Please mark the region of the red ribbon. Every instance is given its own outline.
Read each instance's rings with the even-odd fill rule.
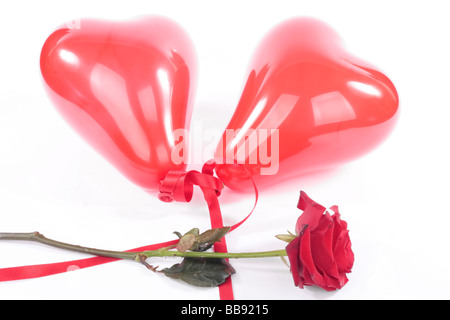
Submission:
[[[159,198],[161,201],[168,202],[176,201],[183,202],[189,202],[192,198],[194,185],[199,186],[202,191],[209,208],[211,224],[211,228],[223,228],[223,222],[222,215],[218,199],[224,187],[222,182],[214,176],[215,162],[209,161],[203,167],[201,173],[197,171],[170,171],[161,182]],[[108,263],[120,259],[96,256],[91,258],[55,263],[23,266],[0,269],[0,282],[42,277]],[[230,300],[234,299],[231,277],[228,277],[226,281],[219,287],[220,300]],[[150,250],[154,250],[176,244],[179,240],[173,240],[167,242],[145,246],[129,250],[126,252],[137,252]],[[255,203],[250,213],[242,220],[231,227],[231,231],[234,230],[244,223],[252,214],[256,206],[258,199],[258,191],[255,184],[252,179],[255,195]],[[227,245],[224,237],[222,240],[214,245],[214,250],[218,252],[227,252]]]
[[[46,264],[14,267],[0,269],[0,282],[7,281],[20,280],[36,278],[67,272],[103,264],[119,260],[120,259],[97,256],[94,257],[70,261]],[[175,244],[179,241],[177,240],[145,246],[129,250],[126,252],[137,252],[154,250]]]
[[[199,186],[202,191],[209,208],[211,224],[212,228],[223,228],[223,219],[218,199],[224,186],[222,182],[214,176],[215,162],[210,161],[205,163],[202,169],[202,173],[195,171],[184,172],[180,171],[173,171],[169,172],[161,183],[159,199],[166,202],[177,201],[188,202],[192,199],[193,185]],[[226,281],[219,287],[220,300],[233,300],[234,298],[231,277],[228,277]],[[224,238],[214,245],[214,250],[218,252],[227,252],[227,248],[226,239]],[[245,222],[255,209],[258,197],[257,186],[253,183],[256,198],[254,207],[248,216],[238,223],[232,226],[231,230],[235,229]]]

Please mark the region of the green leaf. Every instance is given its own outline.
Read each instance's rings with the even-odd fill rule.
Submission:
[[[211,229],[204,232],[197,237],[198,247],[196,251],[205,251],[212,247],[215,243],[219,241],[229,232],[230,228],[231,227],[225,227],[221,228]]]
[[[188,250],[190,250],[196,241],[196,236],[193,234],[186,234],[182,236],[176,247],[177,250],[181,252],[185,252]]]
[[[172,278],[181,280],[189,284],[200,287],[215,287],[223,283],[231,275],[235,273],[234,269],[226,259],[214,258],[184,258],[182,262],[174,265],[170,268],[166,268],[161,271],[167,276]]]
[[[276,235],[277,240],[278,239],[286,242],[289,243],[294,240],[294,239],[298,237],[296,236],[285,234],[279,234],[281,235]]]
[[[281,234],[274,236],[278,239],[286,242],[289,243],[299,236],[292,234],[289,230],[288,232],[287,230],[288,234]]]
[[[217,228],[208,230],[199,235],[199,228],[194,228],[189,231],[183,235],[178,232],[174,232],[180,239],[180,240],[177,246],[177,250],[183,252],[188,251],[186,250],[201,252],[205,251],[211,248],[215,243],[220,241],[229,231],[231,227],[225,227],[221,228]]]
[[[192,234],[197,237],[199,234],[199,230],[198,228],[194,228],[192,229],[186,233],[185,234],[185,235],[190,234]],[[179,238],[182,238],[182,236],[180,232],[176,231],[172,233],[176,234]]]

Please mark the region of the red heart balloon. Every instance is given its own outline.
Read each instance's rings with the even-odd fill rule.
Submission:
[[[259,186],[273,185],[285,179],[333,167],[361,156],[380,144],[390,133],[397,119],[399,102],[396,90],[391,81],[375,67],[346,52],[339,37],[330,27],[319,21],[309,18],[295,18],[279,24],[263,38],[251,61],[247,81],[233,117],[229,123],[215,154],[215,161],[220,164],[216,171],[220,179],[231,189],[240,190],[246,187],[249,171]]]
[[[64,117],[84,138],[130,180],[146,190],[157,190],[160,182],[169,170],[185,169],[185,163],[172,161],[171,157],[178,137],[174,137],[174,130],[188,128],[192,111],[193,94],[197,73],[196,56],[191,42],[186,33],[175,23],[165,18],[153,16],[134,21],[111,22],[91,20],[81,20],[75,25],[62,27],[49,36],[42,49],[40,64],[43,77],[51,99]]]

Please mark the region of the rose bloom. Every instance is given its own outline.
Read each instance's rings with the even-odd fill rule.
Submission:
[[[337,205],[330,208],[334,213],[331,217],[326,208],[312,200],[301,190],[298,208],[304,211],[296,223],[296,238],[290,242],[286,249],[291,266],[291,270],[295,285],[300,287],[316,285],[328,291],[332,291],[341,288],[348,282],[347,273],[350,273],[354,262],[354,255],[351,249],[351,244],[346,222],[340,219]]]

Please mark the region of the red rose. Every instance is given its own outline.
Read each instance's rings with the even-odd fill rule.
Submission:
[[[305,285],[309,286],[316,285],[328,291],[331,291],[342,288],[348,281],[346,274],[351,272],[354,260],[354,255],[351,249],[351,244],[346,222],[340,219],[337,205],[330,208],[334,213],[331,217],[326,208],[312,200],[301,190],[298,208],[304,211],[296,223],[296,233],[298,236],[290,242],[286,249],[291,266],[291,270],[295,285],[301,288]]]

